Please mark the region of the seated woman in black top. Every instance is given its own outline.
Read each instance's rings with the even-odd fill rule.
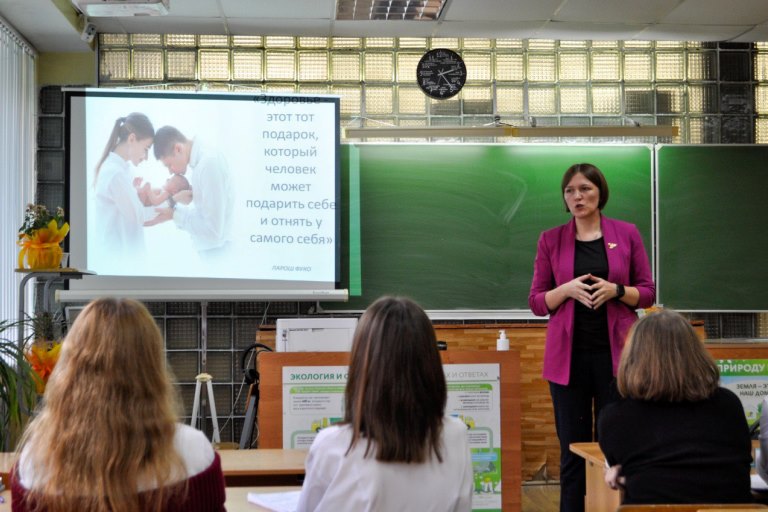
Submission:
[[[687,320],[676,312],[666,310],[648,315],[637,322],[631,331],[621,357],[617,377],[617,387],[623,399],[604,408],[598,423],[599,443],[610,467],[606,472],[606,483],[614,489],[621,485],[624,489],[623,503],[745,503],[751,501],[750,482],[751,443],[744,411],[739,399],[730,391],[719,387],[719,373],[718,368]]]

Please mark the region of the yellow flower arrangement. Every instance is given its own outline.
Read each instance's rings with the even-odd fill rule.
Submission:
[[[25,268],[25,260],[27,269],[57,268],[60,264],[63,254],[60,244],[69,232],[69,224],[64,221],[64,210],[59,207],[53,216],[44,205],[37,205],[29,204],[26,209],[24,222],[19,231],[19,239],[17,243],[21,248],[18,259],[18,268]]]

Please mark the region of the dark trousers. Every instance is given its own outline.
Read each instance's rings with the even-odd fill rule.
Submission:
[[[561,491],[560,496],[560,512],[583,512],[586,488],[585,479],[585,459],[570,452],[569,445],[575,442],[591,442],[597,440],[596,424],[601,408],[618,398],[612,371],[611,353],[607,350],[596,352],[576,352],[572,353],[570,380],[568,385],[561,385],[550,382],[550,391],[554,407],[556,428],[560,444],[561,457],[560,474]]]

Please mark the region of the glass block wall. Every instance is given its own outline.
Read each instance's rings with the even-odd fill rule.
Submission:
[[[99,84],[103,87],[139,86],[177,90],[193,89],[278,92],[331,93],[341,95],[342,124],[349,126],[398,126],[484,125],[498,120],[512,125],[567,126],[618,125],[630,123],[674,125],[680,127],[680,135],[670,140],[634,140],[630,142],[717,143],[753,143],[756,126],[753,63],[757,51],[756,73],[761,62],[760,45],[728,43],[626,41],[568,41],[462,38],[357,38],[163,35],[149,34],[101,34],[99,38]],[[428,48],[447,47],[462,53],[468,72],[467,84],[459,95],[447,100],[431,100],[416,86],[416,64]]]
[[[330,93],[341,95],[342,123],[355,126],[398,125],[402,126],[477,125],[493,122],[495,114],[508,124],[525,125],[535,118],[537,125],[617,125],[630,121],[677,125],[681,134],[672,143],[768,143],[768,43],[744,44],[681,42],[588,42],[582,41],[396,38],[331,38],[125,34],[99,35],[99,85],[103,87],[143,87],[156,89]],[[247,392],[240,369],[241,351],[259,338],[261,325],[273,325],[277,317],[307,315],[315,303],[281,302],[234,302],[216,303],[156,302],[147,304],[164,334],[169,363],[178,379],[187,421],[191,415],[196,375],[204,370],[214,375],[214,392],[223,441],[238,442],[243,425]],[[59,87],[43,87],[40,92],[37,163],[38,201],[51,207],[64,204],[64,141],[63,96]],[[427,99],[415,84],[415,65],[427,49],[446,46],[462,53],[470,73],[464,90],[454,99],[440,101]],[[690,315],[704,321],[708,338],[768,337],[768,314],[708,314]]]
[[[759,42],[754,44],[755,49],[753,78],[756,83],[755,87],[754,96],[755,112],[757,116],[755,123],[755,142],[762,144],[768,143],[768,42]],[[766,327],[766,333],[768,333],[768,318],[763,322]]]

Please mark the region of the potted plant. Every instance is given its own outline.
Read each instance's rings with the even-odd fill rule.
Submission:
[[[60,245],[68,233],[69,225],[64,219],[64,211],[61,207],[57,208],[54,214],[50,213],[45,205],[27,204],[24,221],[19,231],[19,239],[17,243],[21,248],[18,259],[18,268],[41,269],[59,268],[63,253]]]
[[[36,379],[32,369],[17,341],[7,336],[17,333],[18,322],[0,321],[0,447],[6,451],[13,449],[26,423],[31,406],[36,403]]]

